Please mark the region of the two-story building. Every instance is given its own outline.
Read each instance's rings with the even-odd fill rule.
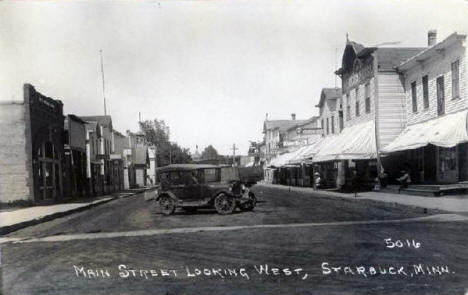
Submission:
[[[103,182],[104,194],[110,193],[115,191],[114,185],[113,170],[113,160],[111,159],[112,149],[112,143],[113,131],[112,120],[111,116],[106,115],[102,116],[81,116],[80,118],[86,122],[93,123],[97,123],[97,125],[100,129],[99,132],[100,136],[98,139],[98,147],[97,160],[101,163],[100,167],[101,171],[100,172]]]
[[[324,137],[339,133],[344,127],[343,116],[342,107],[341,109],[342,101],[342,95],[341,88],[323,88],[321,92],[319,102],[316,106],[319,110],[319,115],[320,125],[322,129],[322,133]]]
[[[278,181],[278,172],[277,168],[282,166],[287,163],[288,159],[292,156],[291,152],[298,150],[300,146],[297,145],[295,141],[297,134],[296,127],[307,122],[307,120],[296,120],[296,116],[293,112],[291,115],[291,120],[268,120],[268,115],[266,118],[263,125],[265,152],[261,155],[265,158],[260,161],[264,163],[265,171],[265,181],[270,183]],[[291,140],[288,140],[288,133],[290,134],[289,139]]]
[[[421,52],[425,48],[391,48],[369,47],[347,40],[343,55],[341,68],[336,71],[342,81],[342,98],[338,112],[342,112],[343,122],[344,127],[339,134],[326,139],[313,159],[317,163],[329,161],[333,161],[337,172],[337,187],[341,187],[346,183],[346,179],[357,177],[368,179],[374,179],[381,170],[376,168],[381,166],[380,150],[396,138],[405,127],[406,119],[406,97],[401,76],[395,68],[404,61]],[[391,162],[384,164],[385,168],[392,169]]]
[[[265,119],[263,129],[264,137],[264,141],[266,149],[265,154],[267,164],[274,158],[281,154],[288,152],[292,149],[296,148],[293,144],[288,142],[288,130],[306,122],[306,120],[296,120],[296,115],[291,113],[291,120],[268,120],[268,117]]]
[[[101,149],[100,148],[101,136],[102,138],[101,131],[102,129],[98,122],[86,122],[85,126],[86,130],[86,174],[88,185],[88,189],[90,196],[96,196],[104,194],[104,169],[102,161],[100,158]]]
[[[401,168],[410,170],[413,183],[452,183],[468,180],[468,157],[467,114],[468,102],[467,93],[468,75],[466,63],[467,49],[465,35],[453,33],[440,43],[436,43],[436,31],[429,31],[429,47],[399,64],[396,70],[403,75],[405,95],[403,103],[407,125],[398,137],[381,150],[391,156],[399,156],[406,167]]]
[[[72,114],[66,116],[64,124],[64,138],[65,160],[64,179],[65,196],[72,198],[87,197],[89,187],[86,174],[87,167],[86,152],[86,122]]]

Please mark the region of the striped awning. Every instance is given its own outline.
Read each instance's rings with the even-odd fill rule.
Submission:
[[[430,144],[446,148],[453,147],[460,143],[468,142],[467,127],[467,119],[468,111],[464,110],[455,113],[449,114],[424,122],[407,126],[399,136],[392,142],[382,149],[382,153],[388,153],[419,148]]]
[[[370,159],[376,159],[375,124],[373,120],[358,124],[343,129],[341,133],[337,135],[325,138],[318,147],[318,151],[312,159],[312,162],[320,162],[336,160],[347,160]]]

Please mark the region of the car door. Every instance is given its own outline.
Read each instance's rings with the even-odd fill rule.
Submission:
[[[189,171],[184,171],[183,177],[184,179],[184,196],[186,201],[191,202],[196,202],[201,200],[202,198],[202,193],[198,170],[193,170]]]

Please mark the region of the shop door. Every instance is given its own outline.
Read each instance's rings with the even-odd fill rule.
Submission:
[[[425,147],[424,148],[424,182],[429,183],[435,183],[436,179],[436,147],[433,145],[429,145]]]
[[[438,114],[439,116],[445,114],[445,104],[444,85],[444,78],[445,77],[441,76],[437,78],[437,83],[436,81],[437,87],[437,108]]]
[[[449,148],[438,147],[437,172],[437,181],[441,183],[453,183],[458,182],[458,156],[457,147]]]
[[[459,160],[458,164],[459,168],[459,181],[467,181],[468,179],[468,143],[463,143],[458,146],[458,156]]]
[[[37,181],[37,193],[34,199],[39,202],[44,201],[52,201],[62,197],[62,171],[58,152],[50,142],[46,142],[39,147],[37,153],[37,167],[34,172],[36,175],[34,176]]]

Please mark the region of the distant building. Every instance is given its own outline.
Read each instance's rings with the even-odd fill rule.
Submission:
[[[23,89],[24,96],[22,101],[0,102],[0,129],[2,133],[0,137],[0,202],[26,201],[37,203],[49,203],[58,201],[64,198],[63,177],[64,161],[64,147],[63,136],[64,126],[63,105],[61,101],[50,98],[40,93],[31,84],[24,84]]]
[[[86,154],[86,122],[85,122],[75,115],[70,114],[65,117],[64,130],[65,168],[64,171],[64,181],[65,195],[74,198],[86,197],[89,193],[89,189],[86,172],[87,168]]]
[[[297,127],[297,126],[306,122],[306,120],[296,120],[296,115],[291,113],[291,120],[270,120],[269,121],[267,117],[264,122],[263,129],[265,147],[265,162],[269,162],[273,158],[283,153],[288,152],[287,139],[288,130],[292,127]]]
[[[96,122],[86,122],[85,126],[86,130],[86,174],[88,186],[88,191],[90,196],[96,196],[104,194],[104,162],[100,159],[102,156],[101,146],[100,145],[102,136],[101,133],[102,127]]]
[[[119,180],[118,172],[114,166],[119,165],[111,155],[113,152],[113,129],[112,120],[111,116],[106,115],[104,116],[82,116],[80,117],[83,121],[91,123],[97,123],[100,129],[100,136],[98,139],[99,151],[97,154],[97,160],[101,162],[101,176],[103,176],[103,182],[104,194],[111,193],[117,191],[118,184]]]
[[[147,170],[147,178],[151,185],[155,184],[156,182],[156,174],[157,160],[156,162],[157,151],[156,147],[152,146],[151,146],[149,147],[148,148],[149,163],[149,167]]]
[[[320,95],[320,99],[318,104],[315,106],[319,108],[319,118],[323,136],[328,136],[339,133],[343,130],[344,126],[343,113],[342,105],[343,101],[342,95],[341,88],[323,88]]]
[[[130,150],[126,154],[129,159],[128,163],[128,167],[129,183],[130,187],[143,187],[148,185],[148,170],[152,166],[156,167],[156,157],[152,157],[153,165],[151,163],[149,154],[148,149],[148,145],[145,139],[144,134],[139,132],[135,133],[127,130],[127,137],[129,141],[129,146]]]
[[[193,162],[196,163],[201,161],[202,160],[201,155],[198,149],[198,145],[196,145],[196,149],[194,153],[191,156]]]

